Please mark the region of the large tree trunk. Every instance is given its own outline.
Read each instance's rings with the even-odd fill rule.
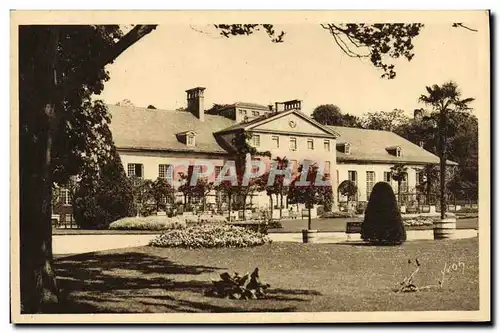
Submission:
[[[445,194],[446,176],[445,171],[446,173],[446,125],[447,127],[446,120],[446,110],[441,110],[440,115],[439,133],[440,153],[440,199],[441,215],[441,219],[444,219],[446,215],[446,201]]]
[[[51,214],[52,192],[52,149],[55,131],[59,121],[56,110],[57,95],[56,50],[58,42],[58,29],[49,28],[40,33],[38,50],[41,54],[33,54],[37,59],[30,69],[23,68],[40,81],[40,96],[30,96],[31,101],[22,95],[23,103],[20,103],[20,143],[19,147],[20,163],[20,279],[21,304],[22,312],[27,313],[53,312],[58,302],[58,291],[53,267],[52,250],[52,235]],[[20,80],[20,94],[24,93],[25,83]],[[41,95],[47,102],[37,100]]]

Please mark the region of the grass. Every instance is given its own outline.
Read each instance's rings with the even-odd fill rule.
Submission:
[[[263,311],[269,312],[302,311],[388,311],[477,310],[479,306],[478,261],[478,239],[474,238],[459,240],[427,241],[408,242],[399,247],[380,247],[340,244],[318,244],[274,243],[252,248],[234,249],[205,249],[193,250],[144,247],[115,250],[56,258],[56,270],[63,297],[61,312],[134,312],[222,312]],[[221,299],[204,296],[204,292],[222,272],[251,272],[255,267],[259,267],[262,282],[272,285],[267,299],[248,301]],[[466,266],[463,272],[450,272],[442,289],[412,293],[394,293],[394,289],[407,273],[409,259],[418,258],[422,266],[414,281],[419,286],[437,283],[445,263],[449,266],[461,262]]]

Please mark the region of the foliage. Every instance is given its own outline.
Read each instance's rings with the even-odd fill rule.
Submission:
[[[343,180],[339,186],[338,191],[341,195],[349,197],[355,196],[358,190],[356,185],[353,181],[349,180],[345,180],[344,182]]]
[[[403,164],[395,164],[390,168],[391,172],[391,178],[397,182],[398,186],[398,201],[401,205],[402,201],[400,200],[402,199],[401,194],[401,185],[404,180],[407,179],[407,170],[408,168]]]
[[[297,177],[291,182],[289,190],[289,197],[291,202],[305,204],[306,209],[311,210],[317,204],[321,204],[333,200],[332,188],[327,177],[319,175],[320,170],[316,164],[311,164],[306,170],[304,165],[299,165],[299,170],[300,176]],[[311,214],[308,214],[308,229],[311,229]],[[329,185],[323,184],[318,184],[318,179],[323,182],[325,182]],[[301,182],[302,175],[305,175],[305,182]]]
[[[150,242],[150,246],[161,247],[203,248],[225,248],[248,247],[260,245],[270,242],[270,239],[265,235],[248,230],[244,228],[232,226],[227,224],[200,224],[180,230],[170,230],[155,238]]]
[[[440,86],[436,84],[426,87],[427,94],[423,94],[419,97],[419,101],[431,107],[439,118],[438,126],[439,140],[438,150],[440,159],[440,194],[441,218],[445,218],[446,204],[445,192],[446,190],[446,175],[445,171],[448,154],[447,150],[448,146],[449,130],[449,114],[466,112],[471,110],[470,105],[474,100],[474,98],[468,98],[462,99],[461,92],[455,82],[449,81]]]
[[[113,158],[102,168],[100,176],[97,180],[92,177],[84,175],[78,185],[74,197],[73,206],[75,221],[80,228],[87,229],[100,229],[107,228],[111,222],[121,218],[134,215],[133,196],[132,186],[129,180],[126,176],[119,156],[115,149],[112,150]]]
[[[338,24],[331,23],[320,25],[325,29],[333,36],[334,40],[341,50],[348,56],[358,58],[368,58],[375,67],[380,69],[384,72],[381,77],[391,79],[395,78],[394,64],[387,63],[387,58],[397,59],[404,56],[410,62],[414,56],[412,41],[420,32],[424,25],[420,23],[412,23],[408,24],[398,23],[378,23],[374,24],[356,23]]]
[[[384,111],[368,113],[363,116],[362,120],[363,128],[377,130],[394,131],[401,126],[409,121],[409,118],[405,115],[403,110],[399,109],[395,109],[389,112]]]
[[[320,105],[314,109],[311,117],[318,122],[324,125],[336,126],[357,127],[361,127],[361,121],[358,117],[348,114],[342,114],[340,109],[338,106],[331,104],[324,105]]]
[[[151,185],[149,189],[151,192],[150,196],[154,201],[156,205],[156,211],[164,210],[166,207],[165,202],[173,202],[174,198],[175,190],[167,180],[168,179],[158,177]]]
[[[123,218],[113,222],[109,225],[109,229],[118,230],[157,230],[178,229],[183,228],[187,225],[183,220],[177,217],[155,216],[150,216],[146,217],[129,217]]]
[[[152,180],[133,177],[129,179],[133,185],[133,190],[134,202],[136,210],[136,215],[147,216],[151,215],[155,212],[156,208],[153,195],[153,182]]]
[[[217,281],[213,281],[213,288],[207,291],[205,295],[217,297],[236,299],[242,299],[246,300],[251,299],[257,299],[265,297],[265,290],[271,286],[268,284],[264,284],[260,282],[259,271],[257,267],[251,274],[245,274],[244,276],[240,276],[236,271],[233,276],[226,272],[221,274],[220,275],[221,280]]]
[[[400,244],[406,240],[406,233],[396,199],[391,186],[385,182],[378,182],[373,188],[368,204],[361,230],[361,236],[363,240],[378,244]]]
[[[149,105],[148,104],[147,109],[158,109],[153,105]]]

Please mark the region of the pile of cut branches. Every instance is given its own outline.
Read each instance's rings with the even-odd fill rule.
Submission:
[[[246,300],[253,299],[257,299],[265,297],[265,290],[271,286],[260,282],[258,267],[251,274],[246,274],[242,277],[236,271],[233,276],[226,272],[220,275],[221,280],[213,281],[213,288],[207,291],[205,295],[215,297],[235,299],[242,299]]]

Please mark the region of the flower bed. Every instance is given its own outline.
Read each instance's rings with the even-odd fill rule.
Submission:
[[[127,217],[113,222],[109,225],[109,229],[116,230],[158,230],[179,229],[183,228],[187,225],[183,220],[178,217],[154,216],[150,216],[148,217]]]
[[[417,216],[419,217],[408,218],[404,218],[403,221],[405,227],[422,226],[428,226],[433,225],[434,221],[434,219],[429,217]]]
[[[352,212],[342,212],[338,211],[340,212],[326,212],[319,217],[322,218],[352,218],[356,216],[356,214]]]
[[[266,235],[242,228],[226,224],[200,224],[183,229],[173,230],[169,230],[153,239],[149,244],[150,246],[161,247],[201,248],[222,248],[227,247],[231,248],[250,247],[264,244],[271,241]]]

